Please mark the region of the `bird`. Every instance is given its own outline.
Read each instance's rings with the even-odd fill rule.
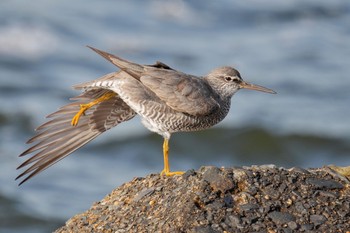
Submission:
[[[20,157],[31,154],[31,157],[24,161],[17,169],[27,168],[15,180],[22,178],[20,185],[72,153],[104,132],[139,115],[144,126],[151,131],[163,136],[163,150],[164,168],[160,174],[165,176],[182,175],[184,171],[170,171],[170,166],[168,161],[169,151],[169,141],[172,134],[178,132],[198,131],[210,128],[224,119],[230,110],[232,96],[240,89],[247,89],[274,94],[277,93],[271,89],[244,81],[238,70],[229,66],[224,66],[214,69],[205,76],[197,76],[177,71],[166,64],[158,61],[152,65],[142,65],[128,61],[119,57],[95,48],[86,46],[119,68],[119,70],[105,75],[97,79],[73,86],[73,88],[83,92],[78,96],[71,98],[72,102],[60,108],[55,112],[46,117],[50,120],[36,128],[37,134],[26,142],[35,144],[23,152]]]

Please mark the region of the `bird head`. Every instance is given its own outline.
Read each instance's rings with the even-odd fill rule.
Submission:
[[[238,70],[227,66],[223,66],[225,67],[220,67],[215,69],[208,74],[205,78],[213,89],[223,98],[230,98],[240,89],[247,89],[259,91],[274,94],[276,94],[276,92],[272,90],[265,87],[250,83],[244,81],[241,76]]]

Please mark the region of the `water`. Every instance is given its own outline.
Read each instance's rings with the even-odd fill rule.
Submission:
[[[137,118],[112,130],[60,162],[19,188],[14,180],[19,173],[14,169],[25,160],[17,157],[26,147],[25,142],[34,133],[33,129],[43,122],[45,116],[67,102],[68,98],[78,94],[69,87],[74,84],[94,79],[114,70],[113,66],[83,46],[90,45],[140,63],[150,64],[160,59],[174,68],[193,74],[204,75],[216,66],[233,65],[239,69],[244,79],[277,90],[278,96],[242,90],[234,96],[230,115],[214,129],[201,132],[176,134],[171,139],[170,159],[173,170],[196,169],[203,165],[231,166],[273,163],[282,166],[319,167],[330,163],[342,166],[350,165],[350,91],[350,13],[350,3],[344,0],[326,1],[279,1],[275,0],[242,2],[182,1],[57,1],[34,0],[29,3],[18,0],[0,2],[0,224],[0,232],[46,232],[54,230],[70,217],[89,208],[92,202],[99,200],[117,186],[136,177],[158,172],[162,169],[161,137],[150,133],[142,126]]]

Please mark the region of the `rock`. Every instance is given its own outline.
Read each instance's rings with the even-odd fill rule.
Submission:
[[[318,226],[322,224],[327,220],[325,216],[321,215],[310,215],[310,222],[311,222],[316,226]]]
[[[227,220],[226,224],[230,226],[239,228],[243,228],[241,224],[242,222],[242,220],[236,215],[230,215],[228,216],[226,222]]]
[[[263,166],[225,168],[209,167],[203,167],[197,171],[191,170],[180,176],[166,177],[154,174],[143,178],[136,178],[114,190],[102,200],[93,204],[90,209],[69,219],[63,227],[57,229],[56,233],[73,232],[196,232],[210,233],[223,232],[275,232],[327,232],[330,228],[334,232],[342,232],[346,229],[350,229],[350,200],[350,189],[348,184],[338,176],[334,176],[322,168],[305,170],[300,168],[286,169],[271,165]]]
[[[272,169],[276,169],[277,168],[276,165],[272,164],[269,164],[265,165],[261,165],[257,167],[263,170]],[[255,167],[254,165],[253,167]]]
[[[256,204],[247,203],[247,204],[240,205],[239,207],[242,211],[249,212],[255,210],[259,208],[260,207]]]
[[[156,190],[153,188],[150,188],[146,189],[141,190],[141,192],[140,192],[134,197],[133,201],[137,201],[136,202],[142,199],[145,196],[150,195]]]
[[[214,191],[219,191],[223,193],[227,192],[226,191],[234,188],[234,184],[232,180],[233,179],[228,179],[227,174],[227,173],[222,172],[219,168],[215,167],[204,167],[203,172],[203,179],[208,182]]]
[[[194,176],[196,174],[194,169],[191,169],[187,171],[183,174],[184,179],[185,178],[186,179],[190,177],[190,176]]]
[[[292,221],[288,223],[288,227],[292,230],[297,230],[298,228],[298,224],[294,221]]]
[[[294,167],[288,170],[290,170],[291,171],[301,173],[307,174],[310,172],[305,169],[298,167]]]
[[[306,181],[307,184],[310,184],[314,186],[319,189],[342,189],[343,187],[344,186],[340,183],[336,181],[332,180],[328,180],[316,178],[308,178]]]
[[[208,226],[198,226],[200,227],[195,227],[194,229],[189,232],[193,233],[220,233],[220,232],[213,229],[212,227]]]
[[[269,212],[268,217],[272,219],[271,220],[277,224],[282,225],[280,224],[285,224],[290,222],[295,221],[295,217],[292,214],[279,212],[277,211],[275,211],[270,213]]]
[[[300,230],[303,231],[309,231],[313,229],[313,224],[305,224],[301,225],[301,226]]]
[[[225,206],[229,208],[232,208],[234,203],[232,195],[228,194],[226,196],[225,194],[224,200]]]

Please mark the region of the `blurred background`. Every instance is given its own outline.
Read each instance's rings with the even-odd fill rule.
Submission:
[[[72,85],[94,79],[116,70],[114,66],[84,46],[90,45],[141,64],[151,64],[159,60],[178,70],[197,75],[204,75],[217,66],[230,65],[237,68],[245,80],[274,89],[279,95],[272,95],[245,90],[239,91],[233,98],[230,114],[224,121],[212,129],[200,132],[174,134],[170,143],[170,160],[172,170],[197,169],[203,165],[238,166],[258,164],[274,164],[288,168],[293,166],[318,167],[328,164],[350,166],[350,1],[332,0],[306,1],[302,0],[204,1],[99,1],[95,0],[57,1],[33,0],[29,2],[17,0],[5,0],[0,2],[0,232],[49,232],[64,224],[67,219],[80,212],[87,210],[94,201],[98,201],[116,187],[137,177],[159,172],[163,169],[162,138],[150,132],[142,126],[138,117],[111,130],[20,187],[13,179],[20,173],[15,168],[27,158],[18,158],[19,154],[27,148],[26,142],[34,133],[34,129],[45,121],[44,117],[80,93],[71,89]]]

